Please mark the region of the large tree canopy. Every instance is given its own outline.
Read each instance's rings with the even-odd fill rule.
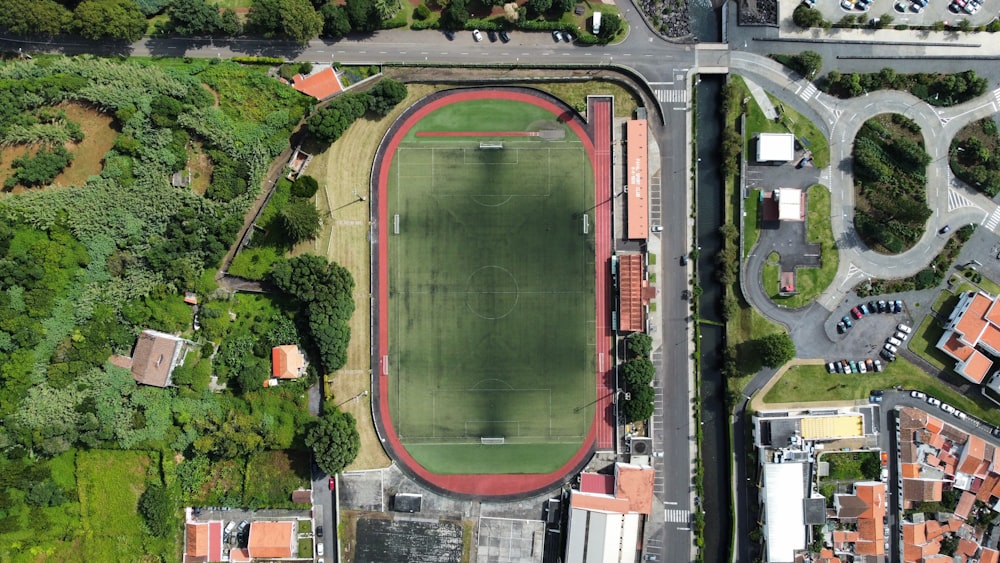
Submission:
[[[386,115],[400,102],[407,96],[407,88],[403,83],[389,78],[384,78],[375,85],[369,92],[371,99],[369,105],[369,109],[373,112],[379,115]]]
[[[756,346],[761,362],[766,366],[774,368],[779,367],[795,357],[796,350],[794,343],[787,333],[782,332],[768,335],[756,341]]]
[[[654,408],[655,390],[648,385],[639,387],[630,391],[630,399],[623,402],[622,411],[627,421],[632,422],[644,420],[648,419],[652,415]]]
[[[351,26],[354,31],[369,33],[378,29],[381,23],[378,9],[374,0],[346,0],[346,11]]]
[[[30,35],[34,34],[47,35],[56,35],[68,27],[72,19],[72,15],[66,8],[52,0],[0,0],[0,26],[17,35]]]
[[[346,9],[343,5],[326,4],[319,10],[324,22],[322,34],[326,37],[332,39],[339,39],[347,35],[351,30],[351,23]]]
[[[251,26],[257,29],[267,38],[278,36],[285,36],[301,44],[306,44],[310,40],[318,36],[323,27],[323,17],[316,12],[309,0],[253,0],[248,21]]]
[[[305,442],[308,447],[312,448],[316,463],[322,471],[328,474],[336,474],[353,462],[357,455],[360,447],[360,439],[356,426],[356,421],[352,414],[342,412],[338,409],[334,408],[321,417],[319,421],[307,431]]]
[[[308,199],[293,197],[280,213],[281,224],[289,241],[295,244],[303,241],[315,239],[320,229],[320,218],[319,213],[314,204]]]
[[[142,37],[147,27],[147,21],[135,0],[85,0],[79,4],[74,12],[73,28],[82,36],[88,39],[97,40],[106,38],[123,40],[133,42]]]

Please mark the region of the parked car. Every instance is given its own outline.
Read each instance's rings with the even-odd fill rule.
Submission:
[[[868,372],[866,364],[864,360],[860,360],[862,361],[858,361],[858,367],[859,373],[863,374]]]
[[[880,396],[878,396],[873,395],[869,397],[869,401],[872,403],[881,403],[883,399],[883,397],[879,395]]]
[[[896,347],[900,346],[902,343],[901,341],[893,337],[890,337],[886,339],[887,343],[892,345]]]
[[[477,42],[481,42],[482,40],[482,36],[481,32],[477,29],[474,29],[472,33],[475,41]]]
[[[852,373],[860,373],[859,367],[858,366],[856,362],[856,361],[851,360],[853,361],[848,362],[850,363]]]
[[[995,437],[1000,437],[1000,428],[998,428],[995,427],[991,430],[991,434]]]
[[[867,315],[871,314],[872,310],[868,308],[866,304],[862,304],[859,306],[860,312],[861,310],[862,315]]]
[[[898,350],[896,346],[890,343],[886,343],[883,348],[891,354],[895,354]]]
[[[841,5],[843,9],[848,10],[852,10],[853,8],[853,3],[848,0],[842,0]]]
[[[882,300],[877,301],[877,305],[879,313],[883,313],[887,312],[886,303],[886,301]]]
[[[243,534],[250,525],[250,521],[245,520],[240,523],[240,524],[237,529],[237,533],[239,534]]]
[[[912,333],[912,329],[908,326],[904,324],[901,323],[896,326],[897,330],[906,334],[910,334]]]
[[[951,229],[949,225],[946,225],[939,229],[939,234],[944,234],[950,232]],[[924,1],[926,5],[926,0],[915,0],[914,5],[920,6],[922,9],[923,5],[919,4],[920,1]]]
[[[500,40],[505,43],[509,42],[510,38],[509,34],[505,31],[500,31],[499,34]]]
[[[497,36],[496,32],[492,30],[488,30],[487,32],[487,36],[490,42],[496,42],[497,40]]]
[[[851,373],[849,363],[845,360],[841,360],[840,363],[843,369],[843,373]]]
[[[681,266],[686,266],[688,263],[688,258],[686,254],[685,255],[681,255],[679,261]]]
[[[953,414],[956,410],[955,408],[946,403],[941,403],[939,406],[940,409],[945,412],[951,414]]]
[[[866,359],[865,362],[868,372],[873,372],[875,371],[874,367],[874,363],[872,359]]]
[[[941,405],[941,401],[933,397],[928,396],[926,400],[927,404],[931,405],[932,406],[937,406]]]
[[[446,30],[445,29],[444,34],[449,41],[450,41],[454,40],[455,36],[455,35],[454,31],[450,30]]]
[[[324,552],[324,545],[322,542],[318,542],[317,544],[316,542],[316,552],[318,556],[323,556]]]
[[[882,363],[879,359],[875,359],[874,362],[875,372],[881,372],[883,371],[883,367]]]
[[[914,398],[923,400],[927,398],[926,394],[919,391],[914,390],[910,392],[910,396]]]
[[[334,491],[336,487],[336,482],[335,477],[331,476],[330,478],[329,476],[329,489],[330,491]]]
[[[826,368],[829,374],[835,373],[836,369],[833,363],[829,362],[828,364],[827,362]]]
[[[870,313],[874,313],[879,312],[877,304],[875,301],[869,301],[867,304],[867,308]]]
[[[568,43],[572,43],[575,39],[575,38],[572,33],[567,32],[563,32],[563,37],[564,41]]]
[[[957,409],[956,408],[952,414],[956,417],[962,420],[966,420],[967,418],[967,414],[962,411]]]
[[[319,538],[322,538],[324,533],[323,526],[317,526],[315,535]]]
[[[556,42],[561,42],[562,40],[562,33],[558,30],[553,30],[552,33],[553,40]]]
[[[841,319],[847,328],[851,328],[853,325],[851,320],[849,316],[846,315]]]
[[[898,313],[902,312],[903,307],[903,303],[901,300],[897,300],[893,302],[894,308],[893,312]]]
[[[652,225],[651,227],[651,231],[655,233],[663,231],[663,227],[660,225]]]
[[[908,339],[908,335],[900,331],[896,331],[894,334],[894,338],[896,338],[896,339],[904,342]]]
[[[838,334],[843,334],[846,332],[847,328],[843,321],[840,321],[837,325],[837,330]]]
[[[856,319],[860,319],[862,315],[859,308],[855,307],[851,309],[850,314]]]

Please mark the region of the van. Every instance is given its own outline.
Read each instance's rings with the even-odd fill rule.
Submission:
[[[597,36],[600,32],[602,13],[595,11],[592,18],[593,21],[592,26],[592,33]]]
[[[318,542],[317,544],[316,542],[316,547],[317,555],[319,556],[323,556],[324,552],[324,545],[322,542]]]
[[[224,534],[228,535],[229,534],[234,530],[237,525],[238,524],[234,521],[230,521],[226,526],[224,529]]]

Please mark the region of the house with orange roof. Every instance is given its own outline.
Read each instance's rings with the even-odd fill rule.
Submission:
[[[190,519],[185,526],[183,563],[208,563],[222,560],[223,521],[217,521],[197,522]]]
[[[974,505],[975,497],[972,493],[966,491],[962,494],[953,514],[957,517],[963,520],[967,519]]]
[[[956,553],[970,558],[975,556],[980,547],[978,543],[967,538],[961,538],[958,546],[956,550]]]
[[[599,490],[595,479],[588,479],[587,491],[573,490],[570,496],[570,510],[565,562],[570,563],[582,563],[586,561],[629,562],[635,561],[638,553],[642,520],[644,516],[651,514],[655,472],[652,467],[625,463],[616,463],[612,495]]]
[[[1000,563],[1000,551],[994,549],[983,547],[980,552],[979,557],[979,563]]]
[[[253,521],[250,525],[247,550],[249,557],[253,559],[287,559],[293,557],[294,552],[297,556],[296,533],[296,521]]]
[[[280,379],[296,379],[305,373],[307,363],[304,355],[296,344],[279,346],[272,348],[272,377]]]
[[[971,434],[959,457],[958,471],[970,476],[975,476],[979,469],[984,460],[986,444],[982,438]]]
[[[1000,356],[1000,309],[997,305],[1000,297],[994,298],[983,292],[966,292],[961,295],[959,302],[950,314],[943,333],[936,346],[951,357],[956,360],[955,369],[957,373],[973,383],[981,384],[992,367],[993,362],[987,355],[994,357]]]
[[[307,77],[297,73],[293,78],[293,88],[320,101],[325,100],[344,90],[332,66],[326,66],[313,71]]]
[[[850,495],[839,494],[834,496],[834,510],[837,518],[843,523],[856,525],[856,538],[853,544],[853,549],[844,549],[845,552],[851,552],[857,555],[883,556],[885,552],[884,538],[885,516],[887,507],[885,483],[879,482],[857,482],[855,486],[854,494]]]

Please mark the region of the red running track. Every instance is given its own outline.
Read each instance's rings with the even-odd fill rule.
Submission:
[[[429,113],[455,102],[488,99],[502,99],[534,104],[561,118],[567,110],[538,95],[521,92],[490,89],[457,91],[430,101],[409,115],[391,137],[378,167],[378,191],[377,214],[378,245],[377,268],[378,281],[377,316],[378,321],[377,348],[380,355],[377,363],[379,400],[377,416],[381,419],[384,433],[396,460],[418,477],[433,485],[458,494],[482,497],[522,495],[547,488],[560,481],[583,462],[592,450],[598,435],[598,428],[607,425],[599,407],[594,421],[578,452],[556,471],[544,474],[507,474],[499,475],[457,474],[443,475],[430,472],[419,464],[404,448],[392,423],[389,407],[388,348],[388,219],[387,198],[389,173],[395,153],[400,143],[413,126]],[[599,353],[604,357],[610,348],[610,333],[607,320],[606,299],[609,275],[605,266],[610,256],[610,201],[605,201],[598,207],[595,231],[597,242],[597,325]],[[605,155],[604,167],[600,168],[591,138],[577,120],[563,120],[580,139],[591,160],[595,181],[596,202],[609,191],[610,152]],[[610,109],[604,112],[605,141],[610,130]],[[600,370],[602,359],[598,357],[598,388],[602,389],[605,373]],[[611,397],[603,397],[600,404],[606,409]],[[606,438],[609,429],[600,431]]]
[[[538,136],[538,132],[509,131],[497,132],[457,131],[459,132],[447,131],[442,131],[438,132],[430,131],[418,132],[414,134],[418,137],[529,137]]]
[[[595,421],[596,431],[596,446],[598,450],[611,450],[614,445],[614,414],[612,405],[615,389],[611,368],[613,360],[609,353],[611,349],[611,329],[609,321],[609,289],[608,276],[611,251],[611,212],[613,200],[611,196],[611,159],[612,107],[610,101],[595,101],[590,104],[588,119],[593,125],[595,151],[591,153],[595,177],[595,218],[596,310],[597,390],[597,404]]]

